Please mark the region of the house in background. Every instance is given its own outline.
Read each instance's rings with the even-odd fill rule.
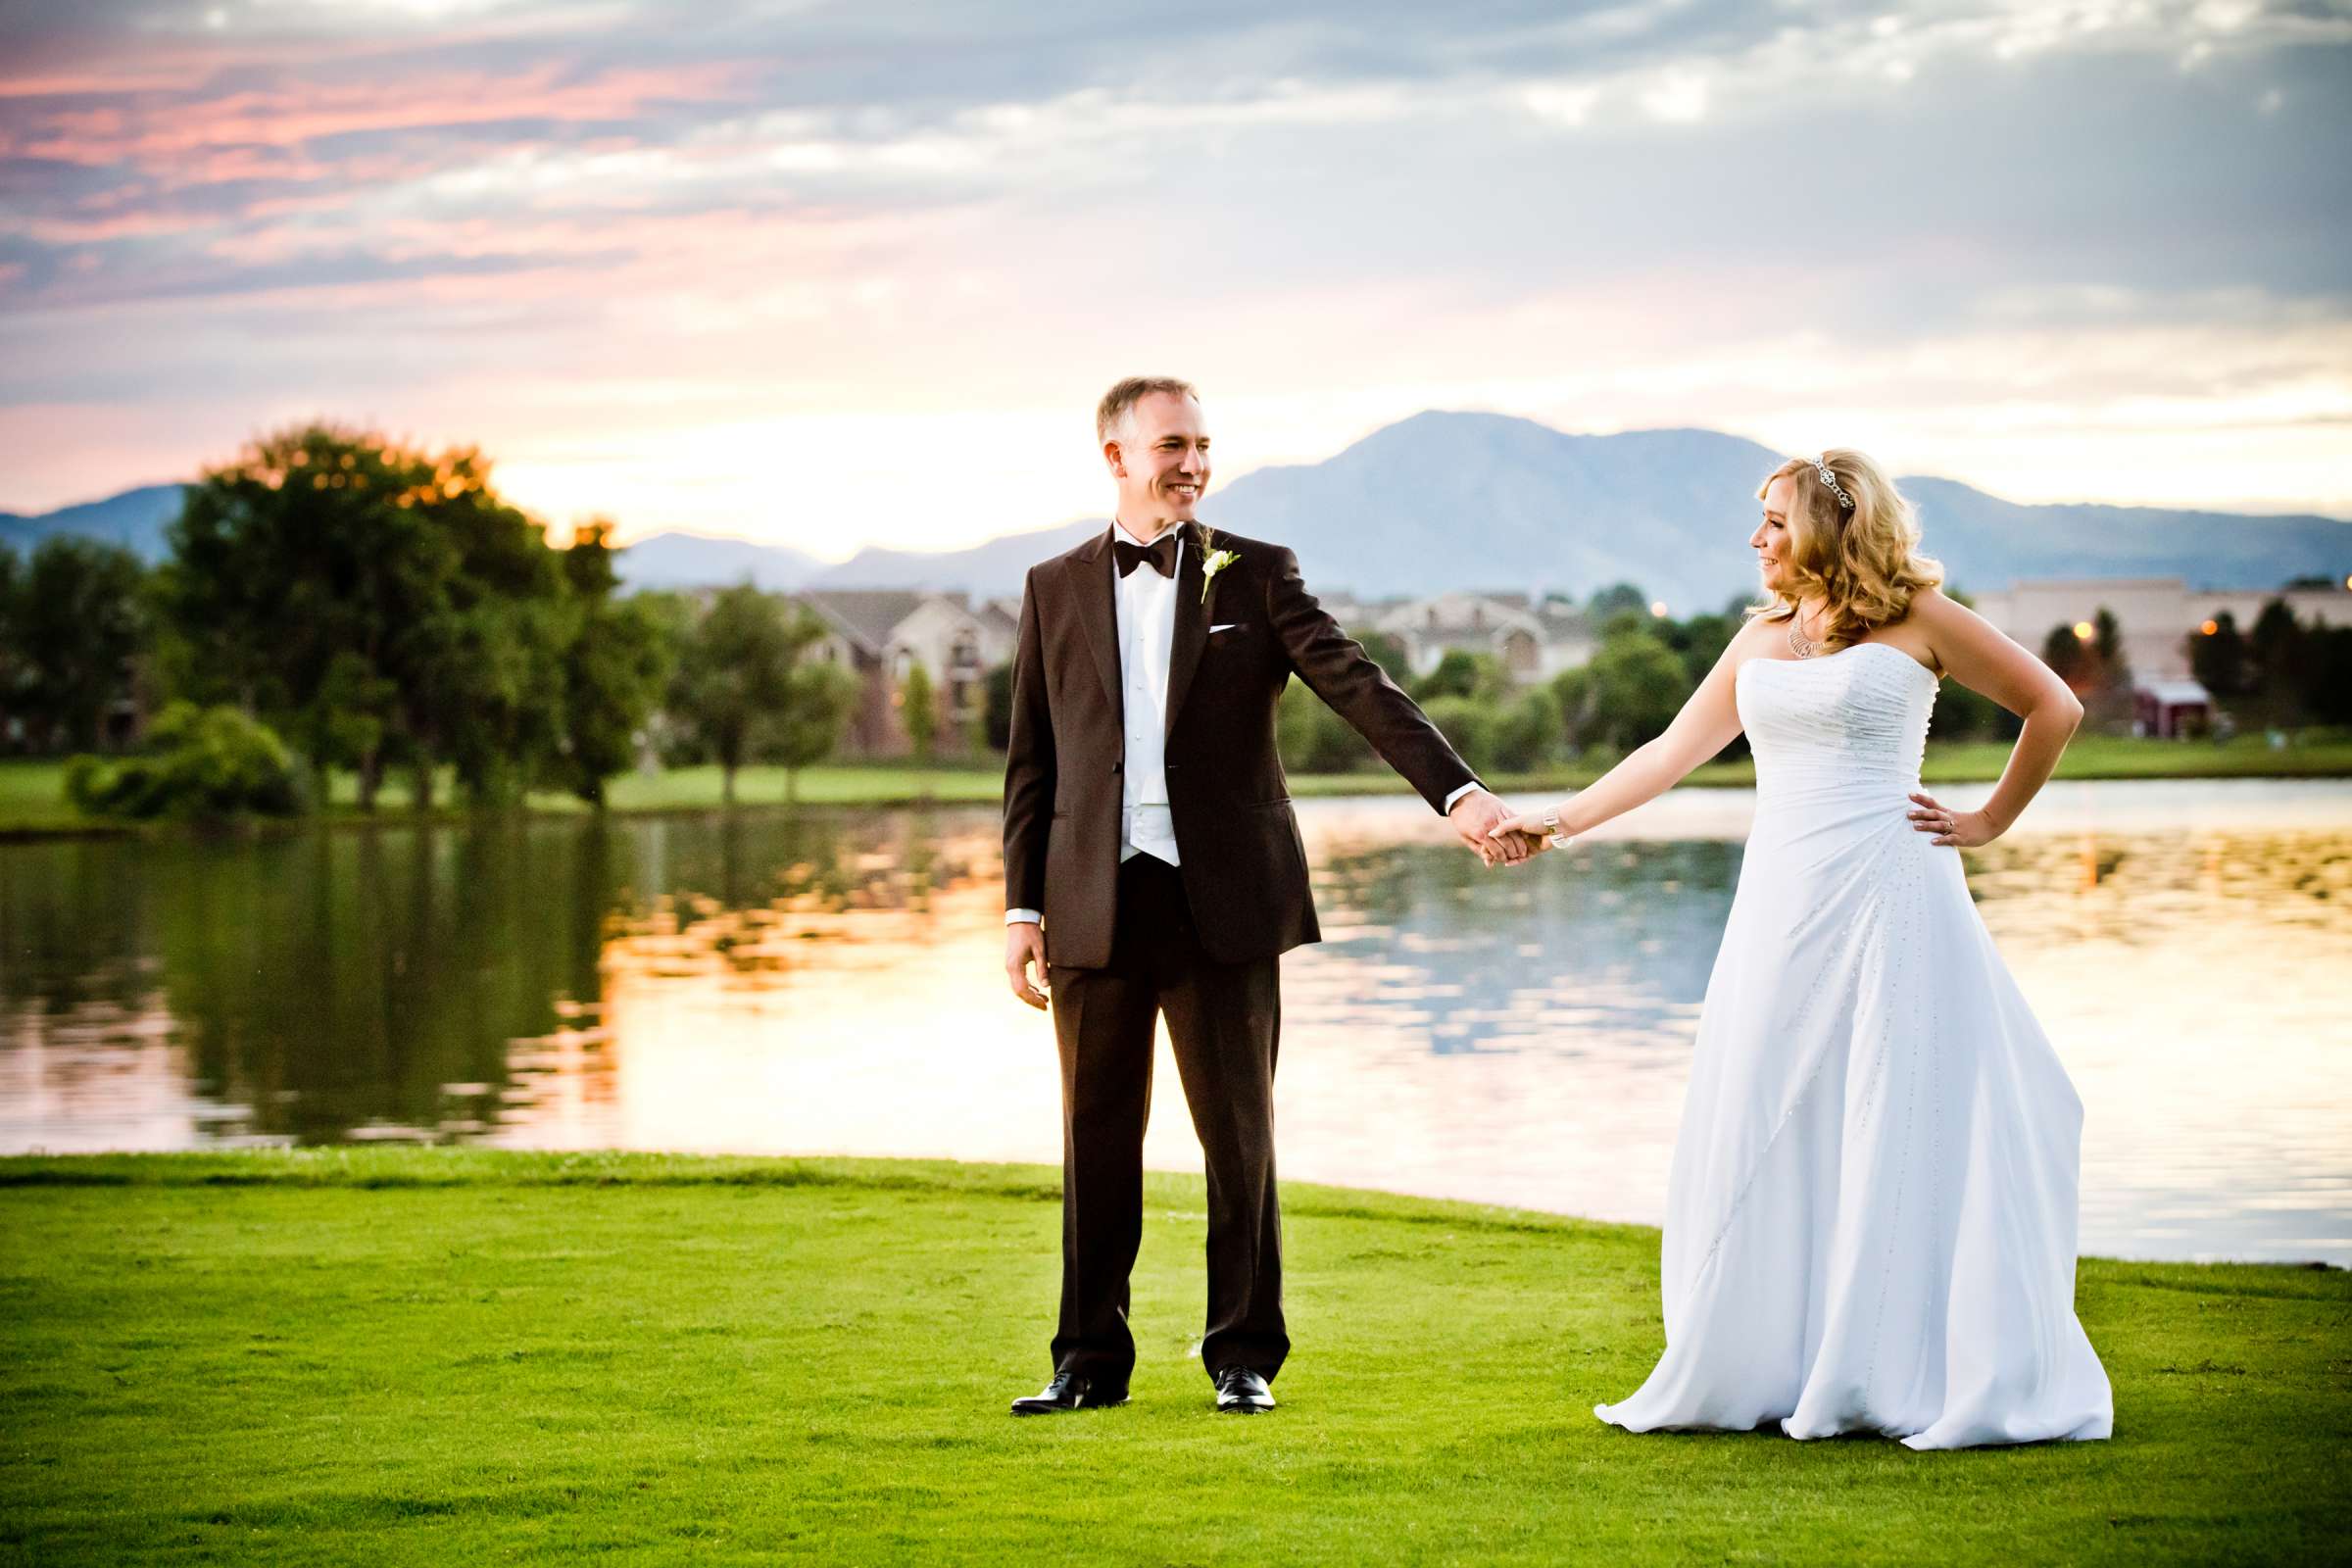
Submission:
[[[2209,692],[2195,680],[2155,678],[2136,680],[2134,694],[2134,734],[2168,739],[2203,735],[2211,729],[2214,716],[2213,700]]]
[[[1514,684],[1533,684],[1589,662],[1597,642],[1587,615],[1563,598],[1531,599],[1527,594],[1451,592],[1430,597],[1350,608],[1360,627],[1394,636],[1404,646],[1412,672],[1423,676],[1435,669],[1446,653],[1455,650],[1494,657]]]
[[[900,687],[915,663],[923,665],[934,689],[940,749],[954,751],[985,710],[986,671],[1013,657],[1017,617],[1001,600],[973,607],[966,593],[900,590],[811,590],[792,596],[823,623],[826,634],[803,656],[850,668],[860,682],[860,699],[842,739],[841,755],[867,758],[908,755],[912,745],[898,708]]]

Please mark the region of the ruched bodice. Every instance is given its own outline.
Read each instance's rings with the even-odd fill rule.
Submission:
[[[1934,673],[1903,650],[1885,643],[1860,643],[1839,652],[1803,661],[1751,658],[1740,666],[1736,683],[1737,706],[1755,758],[1760,804],[1792,785],[1808,788],[1837,779],[1916,782],[1938,683]]]

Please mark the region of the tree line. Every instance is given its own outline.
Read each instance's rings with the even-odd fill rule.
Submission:
[[[426,452],[338,424],[311,423],[265,436],[189,487],[163,563],[149,570],[128,551],[88,540],[53,537],[24,559],[0,546],[0,711],[23,750],[90,752],[69,769],[69,788],[87,808],[121,812],[291,810],[322,799],[330,772],[355,775],[360,808],[372,809],[387,775],[405,776],[413,804],[429,807],[444,771],[472,806],[511,805],[531,790],[560,790],[601,807],[607,782],[656,743],[668,760],[716,760],[728,781],[746,760],[773,758],[796,769],[831,754],[856,700],[853,675],[802,658],[823,628],[804,612],[747,585],[708,596],[619,593],[610,522],[595,518],[552,548],[544,525],[499,495],[478,449]],[[126,708],[158,711],[135,755],[103,758],[111,714]]]
[[[1517,684],[1494,656],[1449,649],[1428,672],[1415,673],[1397,640],[1375,632],[1361,638],[1368,652],[1419,703],[1475,767],[1507,772],[1621,755],[1661,734],[1742,624],[1749,600],[1734,599],[1722,610],[1677,619],[1651,614],[1645,595],[1634,584],[1617,584],[1592,596],[1585,613],[1600,632],[1591,661],[1534,685]],[[2277,729],[2352,723],[2352,627],[2299,622],[2281,598],[2266,605],[2251,635],[2238,635],[2228,612],[2186,638],[2192,674],[2215,698],[2221,722]],[[2131,733],[2135,713],[2134,683],[2117,617],[2103,606],[2089,622],[2052,627],[2040,656],[2085,701],[2086,726],[2094,732]],[[1348,771],[1378,765],[1368,745],[1295,680],[1279,706],[1285,760],[1303,771]],[[1946,680],[1933,711],[1929,734],[1938,740],[2014,739],[2021,721],[1987,697]],[[1728,760],[1747,755],[1743,737],[1721,754]]]
[[[2282,597],[2265,603],[2250,633],[2239,632],[2232,612],[2224,611],[2183,637],[2190,676],[2212,698],[2210,723],[2225,732],[2241,726],[2285,731],[2309,724],[2352,725],[2352,626],[2300,622]],[[2127,729],[2134,716],[2135,685],[2118,618],[2102,606],[2087,622],[2051,626],[2044,640],[2040,656],[2085,703],[2086,722],[2112,729]],[[2309,578],[2289,586],[2329,586],[2330,579]]]
[[[77,750],[68,786],[86,808],[123,813],[292,811],[324,799],[331,775],[351,776],[361,809],[373,809],[386,777],[404,777],[413,804],[429,807],[445,774],[471,806],[510,805],[533,790],[563,791],[601,807],[609,779],[649,757],[666,765],[716,764],[731,805],[739,769],[757,760],[783,764],[793,794],[800,771],[836,751],[860,695],[855,674],[808,655],[825,630],[807,609],[746,584],[703,594],[619,592],[610,522],[594,518],[552,547],[545,526],[500,496],[476,448],[425,452],[340,424],[309,423],[265,436],[189,488],[163,563],[150,570],[129,551],[85,539],[53,537],[24,559],[0,544],[0,744],[47,756]],[[1653,613],[1638,586],[1618,583],[1585,604],[1598,637],[1589,662],[1527,686],[1491,655],[1456,648],[1418,673],[1397,639],[1369,632],[1364,646],[1482,770],[1522,771],[1629,751],[1662,732],[1741,624],[1746,601],[1678,620]],[[2227,613],[2188,636],[2190,667],[2230,721],[2273,728],[2352,722],[2352,628],[2302,624],[2275,599],[2242,635]],[[2103,607],[2088,624],[2052,627],[2040,654],[2083,698],[2093,726],[2129,726],[2133,685],[2117,618]],[[1376,765],[1362,739],[1295,680],[1279,706],[1280,747],[1295,770],[1329,773]],[[1986,698],[1946,682],[1930,732],[1942,740],[2015,735],[2018,722]],[[918,664],[894,694],[917,760],[929,760],[939,728],[931,681]],[[982,741],[1002,750],[1009,721],[1010,668],[988,672]],[[154,712],[135,754],[119,756],[123,717]]]
[[[1473,766],[1494,772],[1530,771],[1569,761],[1620,756],[1661,735],[1743,623],[1748,600],[1737,597],[1720,610],[1678,618],[1655,614],[1639,586],[1619,583],[1598,591],[1584,606],[1587,620],[1599,629],[1591,660],[1532,685],[1515,682],[1498,657],[1450,649],[1427,672],[1415,673],[1399,641],[1376,632],[1360,638],[1369,654],[1419,703]],[[1375,766],[1377,760],[1360,737],[1295,680],[1277,710],[1283,753],[1289,763],[1305,771],[1348,771]],[[1947,683],[1935,711],[1931,732],[1946,740],[1998,733],[2007,715],[1986,699]],[[1727,760],[1748,755],[1743,736],[1721,754]]]

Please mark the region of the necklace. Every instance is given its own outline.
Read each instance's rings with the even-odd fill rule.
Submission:
[[[1799,616],[1793,613],[1788,623],[1788,642],[1795,658],[1801,660],[1813,657],[1823,646],[1821,642],[1805,637],[1798,627]]]

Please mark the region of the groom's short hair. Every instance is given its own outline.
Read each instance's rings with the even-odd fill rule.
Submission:
[[[1179,378],[1163,376],[1140,376],[1123,379],[1110,388],[1099,404],[1096,421],[1098,443],[1107,440],[1112,429],[1124,419],[1133,406],[1145,396],[1163,393],[1200,400],[1197,389],[1189,382]]]

